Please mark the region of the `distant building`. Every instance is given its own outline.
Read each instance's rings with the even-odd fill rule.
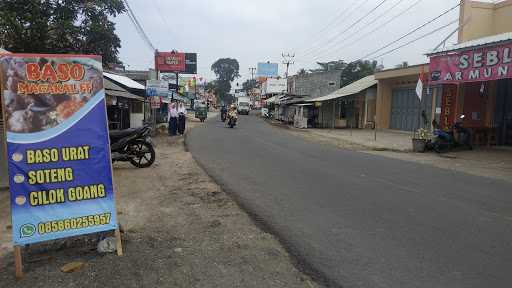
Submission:
[[[338,70],[333,70],[335,71],[318,72],[292,76],[288,77],[288,94],[307,96],[311,98],[315,98],[324,96],[329,94],[341,88],[341,75],[342,71]]]

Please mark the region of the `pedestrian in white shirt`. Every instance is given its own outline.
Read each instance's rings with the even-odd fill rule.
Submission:
[[[175,136],[177,135],[178,123],[178,116],[179,118],[178,112],[176,106],[176,102],[175,104],[174,102],[169,104],[169,122],[168,131],[170,136]]]
[[[184,135],[186,126],[186,115],[187,111],[184,104],[181,102],[178,107],[178,111],[177,109],[178,115],[178,132],[180,135]]]

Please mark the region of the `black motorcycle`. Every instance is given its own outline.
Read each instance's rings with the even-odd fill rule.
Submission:
[[[228,117],[228,121],[227,125],[231,128],[234,128],[235,127],[237,122],[237,118],[235,117]]]
[[[221,111],[221,121],[224,122],[226,121],[227,116],[227,112]]]
[[[152,130],[150,126],[146,125],[139,128],[133,128],[125,130],[111,131],[109,132],[111,152],[112,162],[129,162],[134,166],[138,168],[148,168],[155,162],[155,152],[150,135]]]

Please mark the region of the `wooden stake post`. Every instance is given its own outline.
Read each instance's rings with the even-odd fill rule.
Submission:
[[[20,246],[16,246],[14,247],[15,273],[16,277],[18,280],[22,278],[23,276],[22,256],[21,248]]]

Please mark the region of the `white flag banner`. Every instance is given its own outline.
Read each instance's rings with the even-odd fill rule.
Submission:
[[[422,100],[423,88],[423,83],[421,77],[420,78],[418,81],[418,83],[416,89],[416,93],[419,98],[420,102]]]

